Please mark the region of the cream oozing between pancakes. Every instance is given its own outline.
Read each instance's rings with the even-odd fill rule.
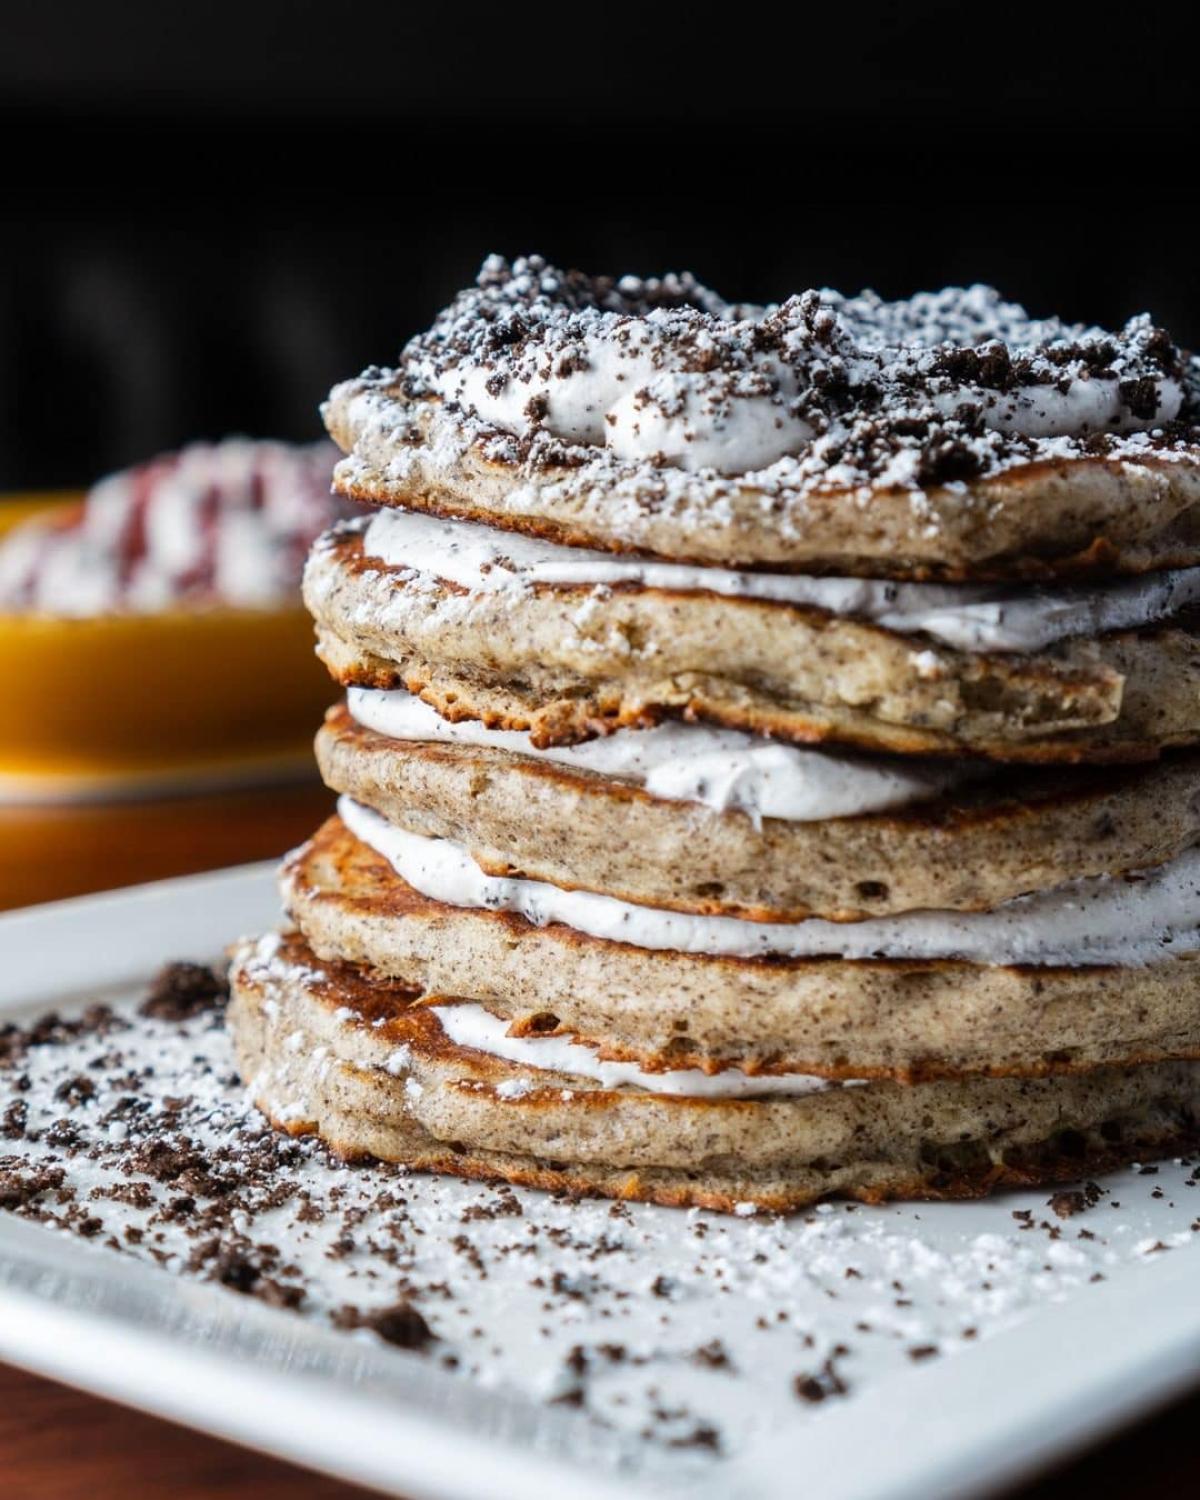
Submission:
[[[1089,587],[907,583],[884,579],[832,577],[736,570],[681,564],[564,545],[479,524],[390,509],[362,523],[364,552],[386,565],[410,570],[416,577],[445,580],[474,594],[554,585],[600,591],[623,585],[795,605],[867,622],[897,633],[924,636],[954,649],[988,652],[1033,652],[1067,639],[1147,626],[1200,603],[1200,567],[1174,569]]]
[[[727,476],[768,474],[792,487],[877,485],[913,488],[962,481],[1039,457],[1062,456],[1135,433],[1159,433],[1187,416],[1188,363],[1181,350],[1143,315],[1114,332],[1031,316],[987,287],[954,288],[888,303],[869,291],[851,298],[829,290],[804,292],[773,308],[729,304],[689,276],[597,278],[561,271],[534,255],[511,263],[492,256],[477,279],[404,351],[397,376],[411,398],[440,400],[480,436],[514,441],[513,456],[537,466],[602,454],[615,464]]]
[[[486,875],[461,843],[414,834],[394,826],[377,813],[343,795],[337,809],[348,830],[383,857],[406,883],[428,899],[461,908],[511,912],[538,927],[561,923],[591,937],[651,949],[736,958],[957,959],[980,964],[1052,966],[1141,965],[1200,950],[1200,847],[1193,847],[1161,867],[1131,876],[1098,876],[1074,880],[1049,890],[1018,897],[984,912],[921,910],[841,924],[816,918],[790,923],[679,913],[528,879]]]
[[[754,1074],[732,1065],[710,1073],[696,1068],[651,1071],[632,1061],[600,1059],[595,1048],[568,1035],[518,1037],[510,1035],[510,1023],[473,1002],[431,1006],[446,1036],[456,1045],[470,1048],[515,1064],[593,1079],[605,1088],[635,1087],[651,1093],[685,1097],[723,1099],[801,1095],[858,1084],[866,1080],[833,1080],[806,1073]],[[519,1077],[498,1085],[498,1091],[508,1097],[518,1097],[538,1086],[532,1081]]]
[[[669,801],[697,802],[719,812],[736,808],[759,826],[764,818],[801,822],[879,812],[930,799],[975,774],[968,767],[839,754],[774,742],[764,737],[699,723],[669,721],[647,729],[624,729],[580,745],[535,747],[528,732],[490,729],[475,720],[448,721],[421,699],[403,690],[379,690],[351,687],[346,704],[356,723],[400,742],[436,742],[499,750],[637,783],[650,795]]]

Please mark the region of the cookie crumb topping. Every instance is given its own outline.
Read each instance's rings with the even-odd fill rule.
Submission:
[[[1040,457],[1133,454],[1193,441],[1195,367],[1167,333],[1141,314],[1115,332],[1031,316],[989,287],[950,288],[888,303],[869,290],[851,298],[830,290],[808,290],[770,308],[728,303],[687,274],[617,279],[558,270],[537,255],[510,261],[486,259],[475,286],[463,292],[405,349],[398,371],[369,371],[364,380],[396,383],[414,406],[435,398],[484,446],[488,457],[543,470],[595,462],[715,475],[746,475],[798,490],[863,486],[918,489],[979,478]]]

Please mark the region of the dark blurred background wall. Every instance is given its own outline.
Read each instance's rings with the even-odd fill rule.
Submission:
[[[813,283],[896,294],[947,282],[990,280],[1036,309],[1104,323],[1147,307],[1187,342],[1200,342],[1196,236],[1197,115],[1192,7],[917,4],[804,7],[436,6],[354,0],[250,0],[168,5],[159,0],[0,0],[0,487],[71,484],[190,438],[236,431],[301,438],[318,433],[317,404],[332,380],[388,359],[494,248],[509,255],[531,248],[592,270],[692,269],[730,296],[768,300]]]

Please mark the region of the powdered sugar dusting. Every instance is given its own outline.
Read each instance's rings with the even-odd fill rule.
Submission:
[[[688,276],[610,279],[565,272],[532,255],[514,262],[489,257],[476,282],[406,346],[397,371],[368,370],[359,385],[362,422],[389,418],[386,404],[371,412],[372,393],[397,384],[415,406],[434,398],[453,412],[455,422],[423,437],[433,466],[452,458],[455,426],[489,458],[536,469],[583,468],[574,481],[618,488],[623,481],[654,482],[669,496],[672,471],[705,477],[717,504],[725,476],[752,477],[767,495],[859,486],[913,489],[958,483],[1040,458],[1169,450],[1192,441],[1189,361],[1167,333],[1140,315],[1116,332],[1032,317],[988,287],[953,288],[888,303],[869,291],[854,297],[812,289],[769,308],[729,304]]]

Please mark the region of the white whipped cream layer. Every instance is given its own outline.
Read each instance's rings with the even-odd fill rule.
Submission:
[[[534,747],[527,732],[490,729],[477,721],[451,722],[415,695],[402,690],[351,688],[346,696],[349,713],[358,724],[395,740],[446,743],[496,749],[635,782],[651,795],[665,800],[696,802],[718,811],[741,810],[758,826],[764,818],[801,822],[869,814],[931,798],[968,778],[970,771],[958,766],[908,765],[902,761],[839,755],[772,742],[764,737],[702,724],[670,721],[648,729],[621,729],[608,736],[575,746]]]
[[[761,923],[738,918],[677,913],[584,891],[566,891],[546,882],[486,875],[460,843],[408,833],[347,797],[340,798],[337,811],[350,831],[380,854],[410,886],[429,899],[464,908],[509,911],[540,927],[559,922],[594,937],[649,949],[734,957],[839,957],[845,959],[961,959],[982,964],[1073,965],[1142,965],[1178,954],[1200,951],[1200,848],[1192,848],[1169,863],[1135,878],[1103,876],[1077,880],[1044,892],[1016,898],[986,912],[921,910],[849,923],[812,919],[794,923]]]
[[[494,1015],[477,1003],[466,1002],[431,1008],[451,1042],[519,1065],[565,1073],[595,1080],[605,1088],[635,1087],[655,1094],[722,1099],[737,1099],[770,1095],[799,1096],[845,1085],[841,1080],[834,1081],[808,1074],[752,1075],[733,1067],[711,1075],[697,1068],[649,1072],[632,1062],[599,1060],[595,1049],[565,1035],[538,1037],[513,1037],[508,1034],[509,1022]],[[538,1086],[520,1079],[499,1085],[504,1097],[518,1098]],[[858,1084],[867,1080],[847,1080]]]
[[[468,359],[444,368],[417,359],[415,368],[442,399],[503,430],[524,435],[537,423],[567,442],[604,448],[621,461],[659,460],[689,472],[754,473],[802,450],[815,438],[814,429],[795,408],[809,381],[803,370],[767,353],[747,354],[742,368],[689,369],[695,350],[675,348],[665,334],[678,318],[660,309],[638,319],[600,311],[591,318],[594,331],[581,334],[551,351],[536,344],[508,368]],[[1140,417],[1128,410],[1116,374],[1038,383],[1003,393],[950,382],[924,396],[943,416],[952,416],[966,401],[979,402],[988,429],[1035,438],[1151,429],[1176,418],[1183,404],[1180,381],[1162,377],[1154,410]],[[896,362],[919,370],[919,357],[912,348],[887,350],[865,344],[841,357],[852,387],[883,378]],[[753,345],[754,327],[766,310],[752,309],[758,316],[725,323],[723,337]]]
[[[603,586],[635,585],[687,593],[698,592],[817,608],[837,616],[859,619],[898,633],[926,635],[952,648],[980,651],[1033,652],[1065,639],[1139,627],[1158,621],[1200,601],[1200,567],[1167,570],[1096,587],[1051,588],[906,583],[886,580],[735,571],[716,567],[661,562],[641,557],[567,546],[471,522],[391,509],[379,512],[365,527],[364,551],[386,564],[444,580],[476,593],[538,585]]]
[[[729,473],[765,468],[812,440],[813,428],[785,407],[800,391],[794,372],[774,359],[764,360],[760,368],[740,379],[724,372],[662,371],[654,345],[663,320],[652,312],[641,325],[624,319],[620,342],[602,335],[578,338],[567,360],[542,360],[498,388],[495,371],[484,365],[465,363],[440,372],[427,372],[431,386],[445,399],[506,430],[522,434],[531,428],[530,402],[543,405],[546,429],[571,443],[605,447],[618,459],[635,461],[654,455],[691,472],[709,469]]]

